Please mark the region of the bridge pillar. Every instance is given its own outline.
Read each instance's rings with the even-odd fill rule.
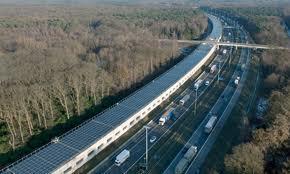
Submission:
[[[235,47],[237,51],[238,47],[238,46],[236,45]]]

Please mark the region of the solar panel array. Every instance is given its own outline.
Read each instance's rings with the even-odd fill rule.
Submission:
[[[13,164],[4,170],[3,173],[11,173],[11,172],[19,174],[33,173],[37,174],[50,173],[63,165],[106,135],[119,125],[123,123],[133,115],[158,97],[161,93],[165,91],[173,85],[194,67],[199,62],[206,56],[213,46],[206,44],[202,44],[191,54],[175,66],[138,91],[133,94],[110,109],[87,122],[80,127],[73,130],[61,137],[57,143],[52,143],[43,148],[38,150],[24,159]],[[222,31],[222,27],[219,21],[215,17],[209,16],[209,17],[213,24],[213,29],[209,37],[217,39],[221,36]]]

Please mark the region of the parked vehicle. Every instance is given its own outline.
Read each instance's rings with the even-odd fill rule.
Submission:
[[[159,121],[159,125],[164,125],[169,119],[170,121],[170,118],[174,116],[174,112],[175,108],[170,108],[160,117]]]
[[[195,146],[191,146],[184,155],[183,157],[178,163],[175,168],[175,174],[182,174],[188,166],[189,164],[192,160],[196,154],[197,152],[197,147]]]
[[[217,118],[216,116],[212,116],[205,126],[204,132],[205,130],[206,133],[210,133],[212,130],[215,124],[216,124]]]
[[[150,143],[156,142],[154,141],[158,138],[156,136],[152,136],[149,141],[150,141]]]
[[[190,96],[188,93],[187,95],[186,95],[179,101],[180,105],[183,105],[189,100]]]
[[[200,78],[194,85],[195,90],[198,90],[199,89],[203,82],[202,78],[201,80]]]
[[[210,71],[210,73],[214,73],[217,69],[217,65],[212,65]]]
[[[126,150],[123,150],[117,157],[116,155],[115,163],[118,167],[119,166],[124,162],[130,157],[130,151],[125,149]]]

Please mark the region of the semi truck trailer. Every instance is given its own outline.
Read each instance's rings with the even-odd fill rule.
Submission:
[[[214,73],[217,69],[217,65],[212,65],[210,71],[210,73]]]
[[[130,157],[130,151],[125,149],[126,150],[123,150],[120,154],[116,156],[115,163],[118,167],[119,166],[124,162]]]
[[[188,93],[187,95],[186,95],[179,101],[180,105],[183,105],[189,100],[190,96]]]
[[[159,125],[164,125],[169,119],[170,121],[170,118],[174,116],[174,112],[175,108],[170,108],[163,114],[162,115],[159,120]]]
[[[212,116],[205,126],[205,131],[206,133],[210,133],[212,130],[217,120],[217,117],[216,116]]]
[[[202,85],[203,81],[202,79],[199,79],[194,85],[195,90],[198,90],[201,85]]]
[[[178,163],[175,168],[175,174],[182,174],[188,166],[189,164],[192,160],[196,154],[197,152],[197,147],[195,146],[191,146],[187,151],[183,157]]]

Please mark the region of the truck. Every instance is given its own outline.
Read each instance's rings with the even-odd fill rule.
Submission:
[[[190,97],[190,95],[188,94],[186,95],[179,101],[180,105],[184,105],[188,100]]]
[[[227,50],[225,48],[223,51],[223,54],[226,54],[227,52]]]
[[[197,89],[202,85],[203,81],[202,79],[199,79],[194,85],[195,90],[199,90]]]
[[[190,159],[194,159],[193,158],[197,152],[197,147],[195,146],[191,146],[187,151],[184,156],[184,158],[190,161],[192,160]]]
[[[212,65],[210,71],[210,73],[214,73],[217,69],[217,65]]]
[[[170,121],[170,118],[174,116],[174,112],[175,108],[170,108],[164,113],[163,113],[159,120],[159,125],[164,125],[169,119]]]
[[[235,85],[238,85],[240,80],[240,79],[239,75],[238,78],[237,76],[234,82]]]
[[[116,156],[115,163],[118,167],[119,166],[124,162],[130,157],[130,151],[125,149],[126,150],[123,150],[120,154]]]
[[[189,163],[189,161],[187,159],[183,158],[178,162],[178,163],[175,168],[175,174],[182,174],[185,170],[187,167]]]
[[[183,157],[177,164],[175,168],[175,174],[182,174],[188,166],[189,164],[192,160],[196,154],[197,152],[197,147],[195,146],[191,146],[187,151]]]
[[[205,130],[204,128],[205,133],[210,133],[212,130],[217,120],[217,117],[216,116],[212,116],[205,126]]]

